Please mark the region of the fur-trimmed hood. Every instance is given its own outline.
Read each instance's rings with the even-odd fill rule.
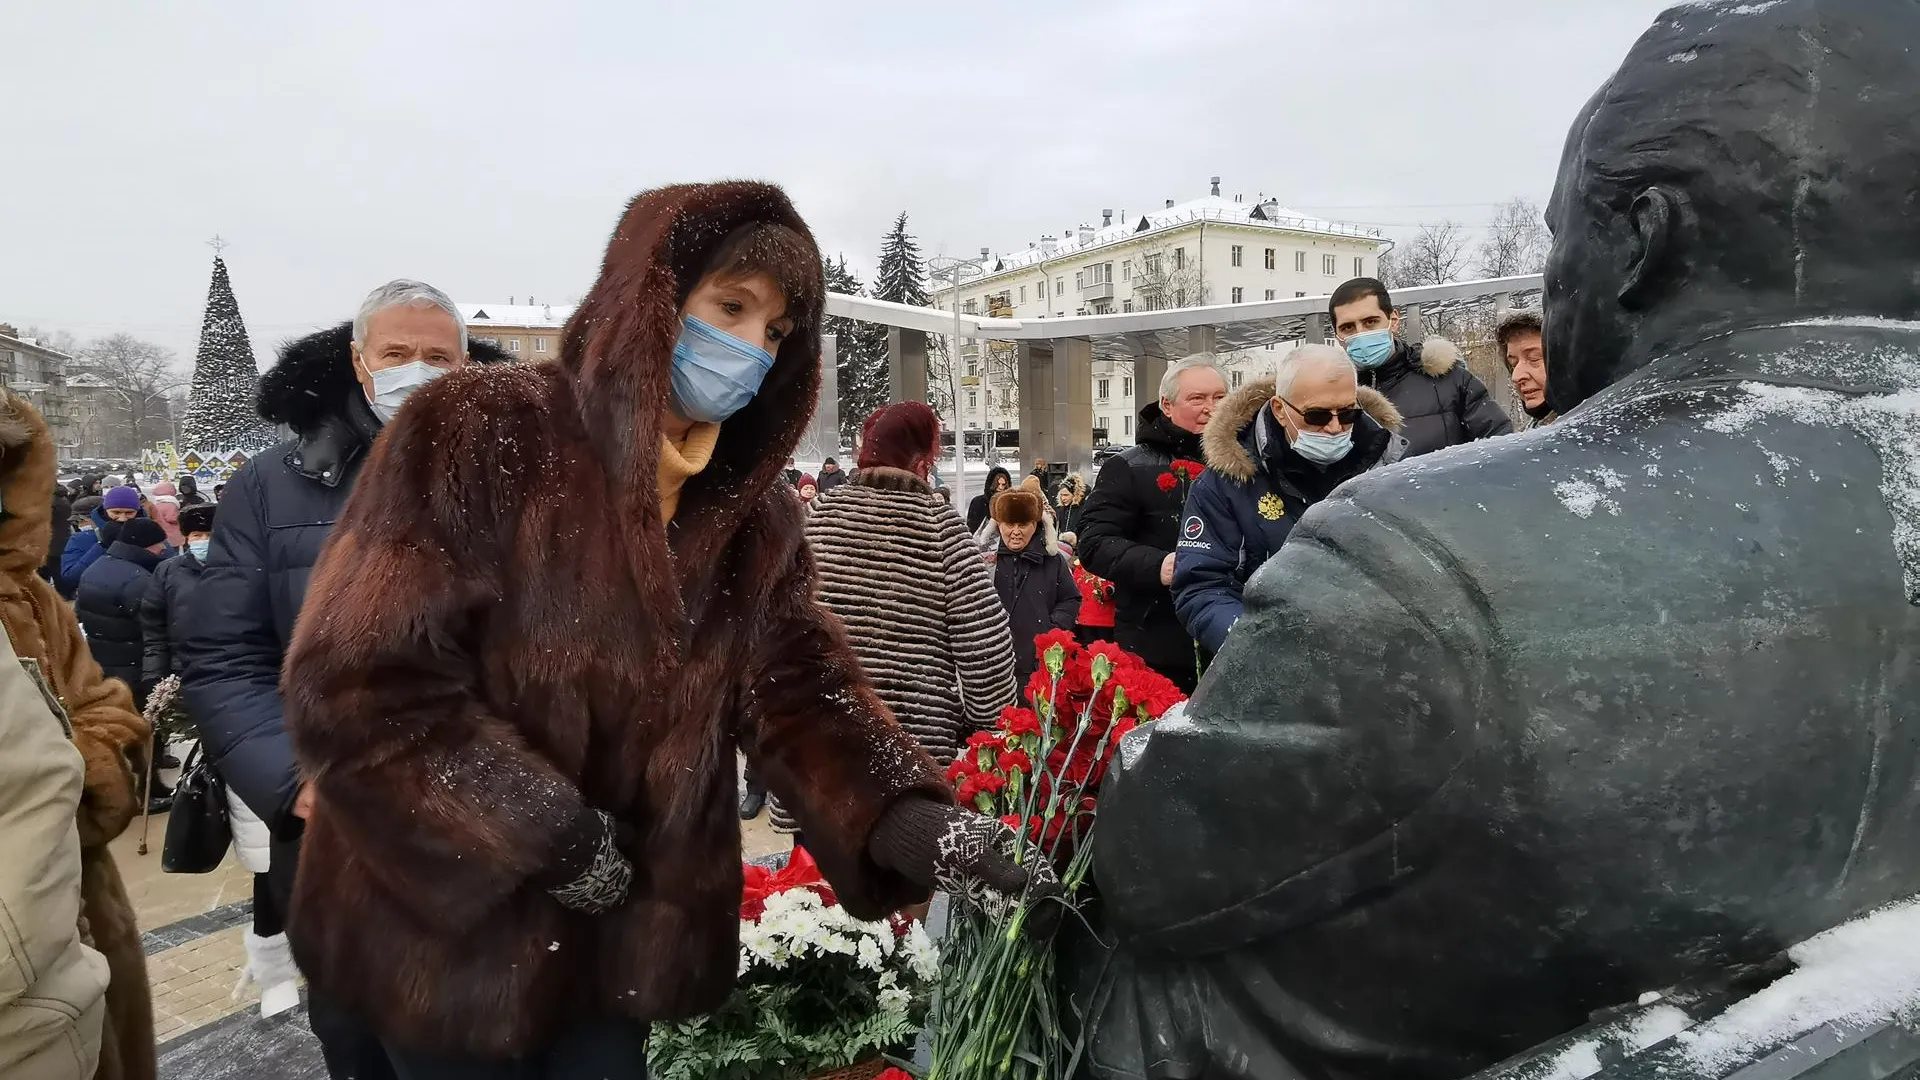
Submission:
[[[1258,465],[1244,438],[1247,430],[1273,399],[1277,381],[1270,377],[1246,385],[1232,394],[1217,407],[1201,439],[1207,466],[1240,483],[1251,482],[1258,470]],[[1388,398],[1378,391],[1363,386],[1358,388],[1356,402],[1370,418],[1389,433],[1398,437],[1402,424],[1401,414]],[[1456,349],[1448,366],[1459,357]]]
[[[277,363],[259,378],[255,410],[266,422],[288,426],[305,437],[323,420],[338,413],[348,394],[361,391],[351,363],[352,325],[351,321],[283,343]],[[509,353],[469,335],[468,355],[475,363],[503,363],[511,360]]]
[[[0,573],[13,576],[30,575],[46,561],[52,529],[52,495],[56,472],[56,452],[46,423],[29,402],[5,389],[0,389],[0,507],[6,512],[0,519]]]
[[[1417,368],[1430,378],[1440,378],[1449,373],[1462,359],[1461,351],[1455,343],[1445,337],[1429,336],[1418,347]]]

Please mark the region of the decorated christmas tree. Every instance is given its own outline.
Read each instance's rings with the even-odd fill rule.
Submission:
[[[252,348],[230,284],[228,271],[217,249],[190,389],[188,407],[181,433],[185,445],[179,449],[254,453],[275,441],[274,431],[260,420],[253,406],[258,373]]]

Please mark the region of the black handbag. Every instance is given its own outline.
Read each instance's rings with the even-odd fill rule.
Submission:
[[[164,872],[198,874],[212,872],[223,862],[232,840],[226,784],[196,744],[188,756],[176,785],[161,855],[161,867]]]

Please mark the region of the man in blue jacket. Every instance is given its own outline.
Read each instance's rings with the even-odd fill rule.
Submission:
[[[1400,460],[1407,451],[1399,412],[1381,392],[1358,386],[1355,367],[1342,350],[1326,345],[1301,345],[1281,360],[1274,378],[1250,383],[1217,407],[1201,440],[1208,467],[1187,496],[1176,554],[1173,588],[1176,612],[1192,636],[1209,655],[1218,650],[1242,611],[1242,589],[1249,578],[1282,544],[1296,519],[1341,483],[1376,466]]]
[[[277,365],[261,378],[257,400],[262,418],[293,430],[294,438],[252,458],[233,476],[224,492],[203,572],[191,597],[176,648],[184,664],[183,689],[206,749],[232,791],[267,824],[274,836],[269,875],[274,900],[284,916],[291,897],[304,809],[279,689],[282,662],[304,599],[309,575],[383,425],[413,390],[470,359],[492,361],[505,358],[496,348],[467,340],[463,318],[443,292],[423,283],[402,280],[383,285],[367,297],[354,321],[286,344]],[[333,1077],[381,1080],[392,1075],[383,1050],[363,1022],[314,997],[308,1015]]]

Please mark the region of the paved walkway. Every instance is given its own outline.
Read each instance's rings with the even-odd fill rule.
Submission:
[[[236,996],[234,990],[245,962],[243,938],[251,919],[252,877],[229,856],[215,872],[202,875],[165,874],[158,865],[167,818],[158,815],[149,824],[147,854],[138,854],[140,821],[111,845],[142,928],[147,952],[162,1080],[324,1080],[325,1073],[302,1009],[268,1021],[258,1017],[258,990],[250,984]],[[764,814],[743,826],[743,845],[747,858],[763,857],[790,848],[790,840],[772,830]]]

